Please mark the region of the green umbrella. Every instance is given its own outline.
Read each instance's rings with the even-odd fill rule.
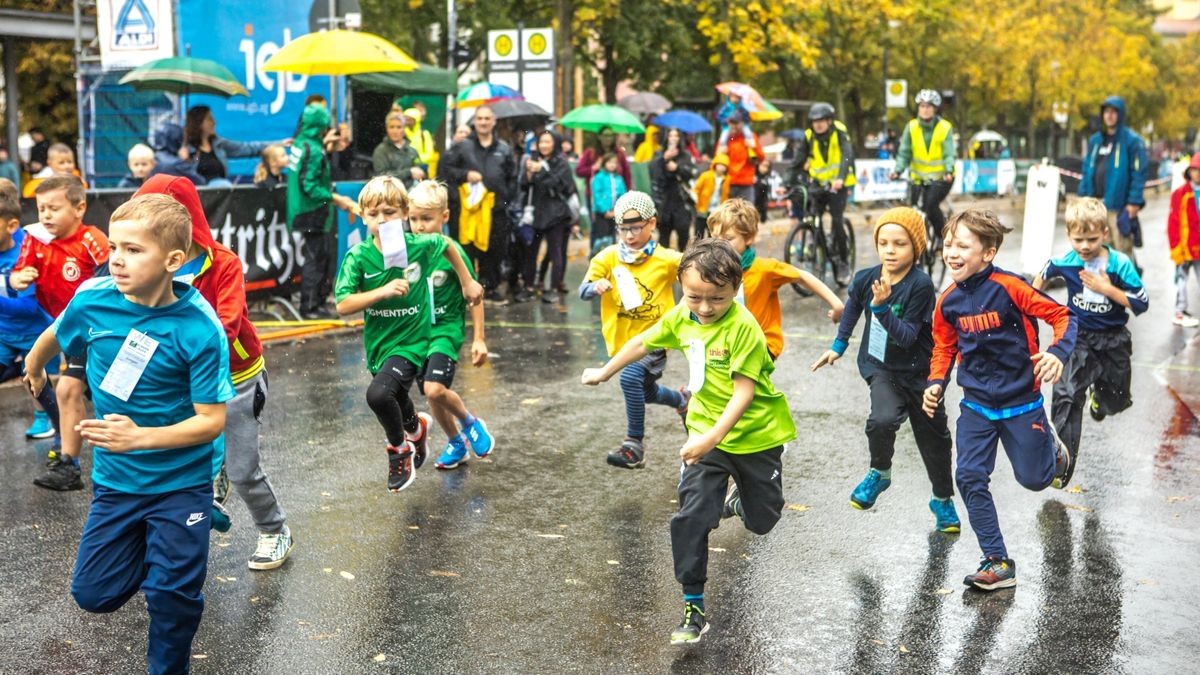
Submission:
[[[136,91],[163,91],[186,95],[191,94],[211,94],[227,98],[235,95],[248,96],[247,90],[227,68],[217,62],[205,59],[189,57],[170,57],[149,62],[130,71],[120,79],[119,84],[131,84]]]
[[[607,127],[618,133],[641,133],[645,131],[645,127],[634,114],[627,110],[616,106],[598,104],[586,106],[573,110],[563,117],[559,122],[560,126],[595,132]]]

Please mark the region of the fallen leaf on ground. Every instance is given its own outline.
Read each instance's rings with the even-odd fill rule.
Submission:
[[[1069,493],[1076,494],[1080,494],[1088,491],[1088,490],[1078,485],[1070,487],[1067,491]]]
[[[324,497],[328,497],[332,496],[331,493],[323,491],[319,494]]]
[[[382,662],[386,660],[386,655],[382,653],[376,655],[373,659],[376,662]]]
[[[409,531],[410,530],[419,530],[420,528],[419,526],[415,525],[412,525],[408,526]]]
[[[201,660],[209,658],[207,654],[192,654],[192,658],[194,659]]]
[[[541,538],[554,539],[561,539],[565,538],[565,535],[552,533],[539,533],[535,535]]]
[[[341,571],[340,574],[341,577],[347,580],[354,580],[355,576],[351,573],[346,571]]]
[[[1193,497],[1182,495],[1178,495],[1174,496],[1168,496],[1167,499],[1168,503],[1175,503],[1189,500]]]
[[[332,568],[327,567],[322,570],[325,573],[332,573]]]
[[[533,405],[539,403],[543,400],[542,397],[537,397],[533,398],[527,398],[520,401],[521,405]]]
[[[712,552],[726,552],[726,548],[715,547],[711,547],[708,549]]]
[[[310,640],[323,640],[331,638],[336,637],[336,633],[324,633],[320,634],[316,634],[309,637]]]
[[[249,601],[253,604],[257,604],[262,599],[258,596],[254,596],[249,599]]]
[[[1092,512],[1094,509],[1084,506],[1075,504],[1071,504],[1067,503],[1069,504],[1064,504],[1064,507],[1070,509],[1086,512]]]
[[[312,625],[308,622],[303,620],[298,620],[297,623],[301,626],[307,626]]]
[[[449,578],[460,577],[460,574],[455,572],[449,571],[434,570],[430,570],[429,573],[430,576],[439,577],[444,577]]]
[[[910,652],[910,651],[905,645],[901,644],[899,647],[899,652],[903,654],[911,653]]]
[[[941,595],[947,595],[953,593],[951,589],[943,587],[937,589],[934,593]]]
[[[1144,579],[1136,581],[1139,585],[1158,586],[1159,582],[1155,580],[1151,579]]]
[[[877,639],[871,639],[871,642],[877,645],[885,645],[884,641]]]
[[[605,562],[609,565],[620,565],[620,562],[616,560],[608,560]]]
[[[789,504],[785,505],[785,509],[802,512],[809,510],[811,507],[807,505],[797,504]]]
[[[581,583],[578,579],[568,578],[564,580],[566,584],[573,585],[581,585],[582,581]]]

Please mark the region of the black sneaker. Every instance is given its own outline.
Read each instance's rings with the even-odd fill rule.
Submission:
[[[1088,410],[1091,417],[1094,421],[1099,422],[1104,420],[1107,415],[1100,410],[1099,403],[1096,398],[1094,389],[1089,391],[1089,401]]]
[[[1057,448],[1055,463],[1055,476],[1052,481],[1051,486],[1057,489],[1064,489],[1068,484],[1074,471],[1075,463],[1071,453],[1059,436],[1052,422],[1049,427]]]
[[[421,434],[419,439],[411,439],[406,433],[406,438],[411,444],[414,449],[414,456],[413,463],[414,469],[419,469],[423,464],[427,456],[428,444],[428,436],[432,420],[430,415],[420,411],[417,415]]]
[[[319,307],[302,312],[302,318],[306,320],[329,320],[338,318],[338,316],[325,307]]]
[[[708,624],[703,609],[692,603],[685,603],[683,618],[680,625],[670,633],[670,641],[672,645],[693,644],[699,642],[702,636],[708,629]]]
[[[644,448],[641,442],[631,438],[626,438],[622,443],[619,449],[611,453],[607,457],[608,464],[617,467],[631,469],[644,468],[645,464],[644,455]]]
[[[389,466],[388,489],[393,492],[398,492],[408,487],[415,478],[415,472],[413,464],[414,450],[412,444],[406,441],[400,449],[390,445],[387,448]]]
[[[731,487],[724,503],[721,515],[722,519],[734,517],[734,516],[743,517],[740,496],[740,492],[735,482]]]
[[[983,560],[975,573],[968,575],[964,578],[964,584],[969,587],[977,588],[981,590],[990,591],[1006,588],[1015,587],[1017,583],[1015,561],[1006,558],[994,557],[988,557]]]
[[[80,468],[72,463],[63,461],[57,457],[48,462],[46,471],[40,476],[33,480],[34,485],[47,489],[57,491],[67,491],[82,490],[84,486],[81,477]]]

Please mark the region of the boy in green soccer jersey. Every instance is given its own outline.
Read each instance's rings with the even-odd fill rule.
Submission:
[[[708,628],[702,595],[707,577],[708,537],[723,517],[738,516],[756,535],[768,533],[779,519],[784,503],[781,472],[784,444],[795,438],[795,428],[785,396],[774,388],[769,377],[774,369],[764,335],[753,315],[735,300],[742,276],[741,260],[727,240],[702,238],[690,246],[679,263],[678,274],[684,299],[651,328],[630,340],[603,368],[585,370],[581,381],[592,386],[608,380],[625,366],[654,349],[678,348],[687,355],[690,373],[688,389],[692,392],[686,423],[690,437],[679,452],[684,462],[679,485],[679,511],[671,521],[671,537],[676,578],[684,588],[684,618],[670,636],[672,644],[696,643]],[[726,497],[730,477],[736,485]]]
[[[442,234],[417,235],[404,231],[402,219],[407,213],[409,199],[402,183],[394,177],[380,176],[367,183],[359,194],[359,206],[371,237],[350,250],[343,261],[336,284],[337,310],[341,315],[364,311],[364,341],[368,371],[374,376],[365,396],[386,434],[389,465],[388,489],[397,492],[409,486],[426,457],[429,415],[417,414],[408,392],[426,360],[430,338],[431,303],[427,279],[439,259],[444,258],[452,264],[468,302],[476,305],[482,298],[482,287],[473,279],[460,254]]]
[[[462,296],[460,285],[450,262],[443,258],[436,261],[427,280],[433,304],[428,353],[424,368],[417,382],[429,402],[432,414],[447,435],[448,443],[434,465],[443,470],[453,469],[468,460],[468,442],[477,457],[487,456],[496,447],[484,421],[471,414],[458,394],[451,389],[460,351],[465,338],[464,321],[467,307]],[[440,233],[449,215],[447,189],[438,182],[428,180],[417,183],[409,193],[409,223],[413,234]],[[473,327],[471,354],[472,365],[482,366],[488,355],[485,339],[483,303],[477,303],[470,308]],[[458,243],[451,239],[451,244],[465,260],[466,254]]]

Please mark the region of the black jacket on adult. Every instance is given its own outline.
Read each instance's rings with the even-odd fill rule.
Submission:
[[[683,208],[691,209],[693,205],[688,190],[689,183],[696,175],[695,164],[690,154],[681,148],[673,160],[676,164],[675,171],[667,170],[667,162],[661,149],[654,155],[649,169],[654,200],[660,210],[675,210]]]
[[[574,174],[570,165],[563,154],[557,150],[549,159],[540,158],[546,162],[546,167],[536,172],[529,179],[524,169],[524,160],[521,164],[519,192],[523,199],[527,199],[528,190],[532,191],[532,205],[534,209],[534,219],[533,226],[535,230],[547,230],[553,227],[570,225],[572,216],[567,200],[576,192]]]
[[[496,195],[496,209],[506,208],[515,195],[517,174],[516,160],[509,144],[494,136],[492,145],[486,149],[481,145],[476,134],[472,133],[469,137],[459,142],[446,151],[438,165],[438,177],[444,181],[452,192],[456,194],[460,186],[467,182],[467,172],[476,170],[482,175],[485,187]]]

